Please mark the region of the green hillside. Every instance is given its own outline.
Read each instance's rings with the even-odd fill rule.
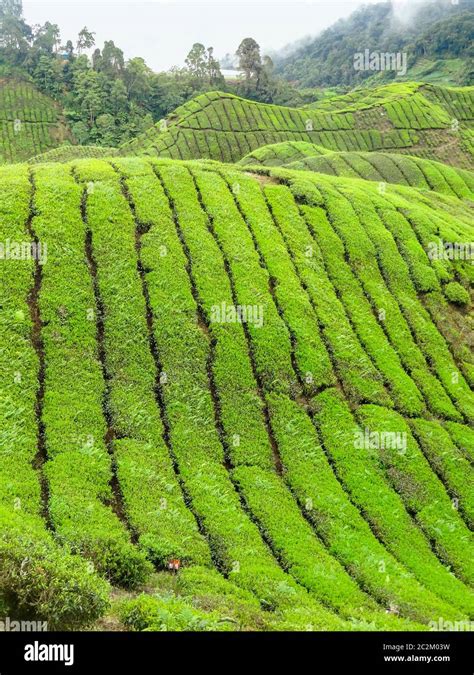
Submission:
[[[28,159],[28,164],[38,164],[50,162],[68,162],[75,159],[112,157],[120,154],[119,150],[113,147],[78,145],[63,145],[61,146],[39,154]]]
[[[235,162],[260,146],[287,141],[304,141],[337,151],[402,151],[468,168],[473,165],[472,136],[474,101],[474,87],[451,89],[412,83],[388,85],[375,90],[359,90],[346,96],[327,100],[310,108],[291,108],[257,103],[219,92],[203,94],[177,109],[174,114],[121,148],[121,154],[148,154],[180,159],[208,158],[229,163]]]
[[[0,329],[0,428],[0,604],[6,615],[40,616],[56,628],[88,626],[102,618],[139,630],[428,630],[433,620],[464,621],[474,618],[473,495],[474,373],[472,299],[474,268],[467,256],[434,255],[474,238],[472,210],[456,197],[387,185],[383,194],[373,182],[279,168],[230,167],[223,164],[134,157],[0,168],[0,239],[2,243]],[[217,95],[202,97],[178,112],[174,124],[149,147],[173,154],[209,140],[209,152],[226,138],[251,139],[256,133],[202,132],[209,124],[233,127],[233,109],[250,124],[293,125],[295,137],[301,119],[296,114]],[[354,123],[353,115],[319,113],[314,121],[333,125],[332,138],[357,137],[340,127]],[[40,243],[43,257],[21,259],[14,242]],[[181,561],[178,575],[168,572],[173,560]]]
[[[469,169],[474,167],[474,132],[473,127],[474,87],[450,88],[416,83],[386,85],[373,89],[357,89],[347,95],[330,97],[303,108],[291,108],[257,103],[228,94],[216,92],[201,95],[177,109],[170,116],[120,148],[64,145],[30,158],[29,162],[66,161],[83,157],[147,155],[183,159],[211,159],[228,163],[234,163],[250,155],[258,159],[268,145],[275,146],[277,152],[289,152],[296,162],[300,157],[317,152],[392,152],[409,154]]]
[[[384,183],[390,183],[414,187],[424,190],[432,190],[461,198],[472,198],[474,194],[474,172],[449,166],[442,163],[410,156],[392,153],[332,152],[307,143],[287,142],[262,147],[246,156],[238,163],[243,166],[262,167],[281,166],[297,170],[305,170],[337,176],[357,178]]]
[[[72,142],[74,139],[62,116],[62,112],[52,99],[44,95],[31,83],[8,78],[0,80],[0,162],[14,162],[23,161],[36,154],[44,152],[59,145],[65,141]]]
[[[462,58],[425,58],[417,58],[415,64],[409,69],[409,73],[404,78],[398,75],[396,80],[403,79],[411,79],[446,86],[453,86],[469,78],[469,65],[466,65],[466,60]]]
[[[413,2],[401,3],[383,2],[359,7],[347,18],[341,19],[318,35],[286,49],[284,54],[276,57],[277,73],[303,87],[320,86],[354,86],[368,81],[372,84],[393,79],[421,79],[427,82],[457,85],[472,85],[474,54],[472,43],[474,28],[474,3],[470,0],[426,0],[418,3]],[[366,48],[372,53],[404,54],[406,72],[366,68],[361,70],[354,67],[356,53],[363,53]]]
[[[238,163],[244,165],[273,166],[282,166],[295,161],[303,160],[307,158],[331,153],[332,151],[317,145],[303,141],[282,141],[284,142],[266,145],[258,148],[242,158]]]
[[[454,168],[441,163],[403,155],[375,153],[332,153],[323,157],[309,157],[301,160],[290,162],[286,166],[292,169],[305,169],[340,176],[359,178],[367,180],[407,185],[425,190],[432,190],[461,198],[474,198],[474,173],[470,171]]]

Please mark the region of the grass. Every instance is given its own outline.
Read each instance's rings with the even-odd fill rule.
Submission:
[[[94,291],[85,256],[85,226],[81,217],[81,191],[68,171],[63,166],[56,166],[54,172],[46,172],[40,167],[33,175],[34,192],[32,205],[34,212],[31,227],[40,242],[49,243],[49,251],[53,264],[42,266],[38,303],[39,318],[44,327],[41,333],[41,350],[44,354],[44,401],[39,412],[43,426],[45,453],[44,469],[49,489],[49,511],[53,527],[62,541],[92,560],[93,565],[113,582],[133,585],[144,580],[147,563],[131,544],[129,533],[109,504],[113,504],[112,469],[106,445],[107,425],[102,409],[102,392],[104,385],[97,350],[95,321],[91,317],[94,311]],[[68,277],[71,283],[64,286],[59,280]]]
[[[28,164],[39,164],[51,162],[69,162],[75,159],[88,158],[93,158],[112,157],[118,154],[117,148],[100,146],[75,145],[65,144],[60,146],[39,154],[28,159]]]
[[[198,564],[209,562],[209,553],[192,515],[185,506],[184,499],[167,445],[165,429],[155,397],[156,376],[154,359],[149,347],[146,300],[143,295],[142,282],[137,267],[137,230],[127,200],[123,193],[119,177],[110,165],[97,165],[93,162],[82,164],[77,173],[78,179],[85,184],[85,220],[90,232],[90,255],[96,265],[96,313],[103,324],[98,326],[104,373],[107,385],[104,402],[108,423],[109,448],[115,468],[116,495],[119,505],[143,549],[157,566],[165,568],[169,560],[177,557]],[[120,336],[125,334],[129,337],[125,343]],[[111,229],[111,221],[117,226]]]

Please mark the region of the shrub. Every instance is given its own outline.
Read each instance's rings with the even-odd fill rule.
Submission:
[[[226,620],[213,612],[207,613],[198,610],[179,598],[142,595],[136,599],[125,603],[121,609],[121,619],[127,627],[137,631],[188,631],[195,632],[236,630],[238,626],[235,622]]]
[[[0,539],[0,596],[8,608],[8,613],[17,618],[35,619],[48,622],[48,629],[70,630],[90,625],[107,610],[109,588],[108,584],[91,571],[86,561],[55,546],[51,538],[41,532],[36,524],[32,524],[26,515],[6,517],[2,510],[0,514],[2,532]]]
[[[444,291],[445,295],[451,303],[463,306],[470,304],[470,297],[469,293],[462,285],[457,282],[450,282],[444,286]]]

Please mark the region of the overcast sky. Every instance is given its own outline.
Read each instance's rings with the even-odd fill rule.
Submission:
[[[126,57],[142,56],[153,70],[166,70],[175,65],[184,65],[184,60],[193,43],[198,42],[214,47],[216,56],[221,57],[228,52],[234,53],[243,37],[254,37],[261,46],[263,51],[278,49],[289,43],[309,35],[315,35],[341,17],[348,16],[358,5],[372,4],[378,0],[244,0],[217,0],[213,1],[191,0],[151,0],[134,2],[129,0],[23,0],[24,15],[29,24],[36,24],[48,21],[59,24],[63,41],[71,38],[75,42],[77,33],[84,26],[95,32],[97,45],[102,47],[104,40],[112,39],[124,52]]]

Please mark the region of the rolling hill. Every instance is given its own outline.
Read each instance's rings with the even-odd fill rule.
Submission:
[[[238,163],[242,165],[267,166],[283,166],[289,163],[313,157],[331,153],[332,151],[320,146],[304,141],[283,141],[278,143],[261,146],[242,158]]]
[[[337,176],[358,178],[366,180],[410,186],[425,190],[434,190],[442,194],[471,199],[474,197],[474,172],[456,168],[442,163],[406,155],[400,155],[393,153],[332,152],[310,144],[301,142],[288,142],[261,147],[240,160],[239,165],[257,167],[281,166],[297,170],[305,170]]]
[[[74,143],[74,139],[63,117],[60,107],[51,99],[43,94],[31,83],[10,78],[0,79],[0,163],[24,161],[34,155],[44,152],[61,144],[66,141]]]
[[[233,164],[262,146],[282,143],[318,145],[323,150],[354,152],[386,152],[405,153],[465,168],[474,167],[474,133],[473,128],[474,88],[447,88],[417,83],[387,84],[373,89],[358,89],[346,95],[329,98],[303,108],[292,108],[262,104],[219,92],[200,95],[174,111],[174,113],[128,143],[116,149],[97,146],[63,146],[30,158],[30,162],[65,161],[82,157],[93,157],[142,155],[166,157],[177,159],[210,159]]]
[[[126,601],[119,608],[122,625],[135,629],[222,630],[428,630],[439,616],[451,623],[474,618],[473,521],[474,375],[472,303],[473,267],[468,255],[447,255],[474,237],[472,206],[457,197],[388,184],[383,193],[370,181],[278,167],[234,167],[224,164],[145,157],[116,158],[0,167],[0,227],[2,243],[0,329],[0,414],[2,433],[0,460],[0,604],[8,616],[37,615],[58,629],[91,625],[109,611],[111,587],[125,589]],[[303,111],[275,109],[216,94],[185,105],[162,133],[136,143],[132,148],[171,154],[240,155],[262,137],[299,136]],[[350,129],[363,118],[349,113],[314,113],[313,122],[332,128],[313,132],[314,140],[373,137]],[[261,125],[262,131],[235,132],[234,112],[251,127]],[[23,255],[15,243],[34,241],[37,259]],[[443,106],[433,104],[441,131],[449,118]],[[394,122],[380,138],[402,138]],[[421,107],[412,106],[419,125],[428,120]]]
[[[385,86],[375,90],[362,90],[307,108],[290,108],[257,103],[219,92],[201,95],[176,110],[172,116],[121,148],[121,154],[146,154],[181,159],[207,158],[232,163],[261,146],[284,141],[300,141],[309,142],[331,150],[348,151],[401,151],[469,168],[472,164],[472,134],[474,102],[474,87],[453,89],[409,83]]]
[[[118,148],[93,145],[62,145],[62,146],[54,148],[46,152],[41,153],[28,159],[28,164],[38,164],[52,162],[68,162],[75,159],[89,158],[90,159],[117,156],[121,154]]]

